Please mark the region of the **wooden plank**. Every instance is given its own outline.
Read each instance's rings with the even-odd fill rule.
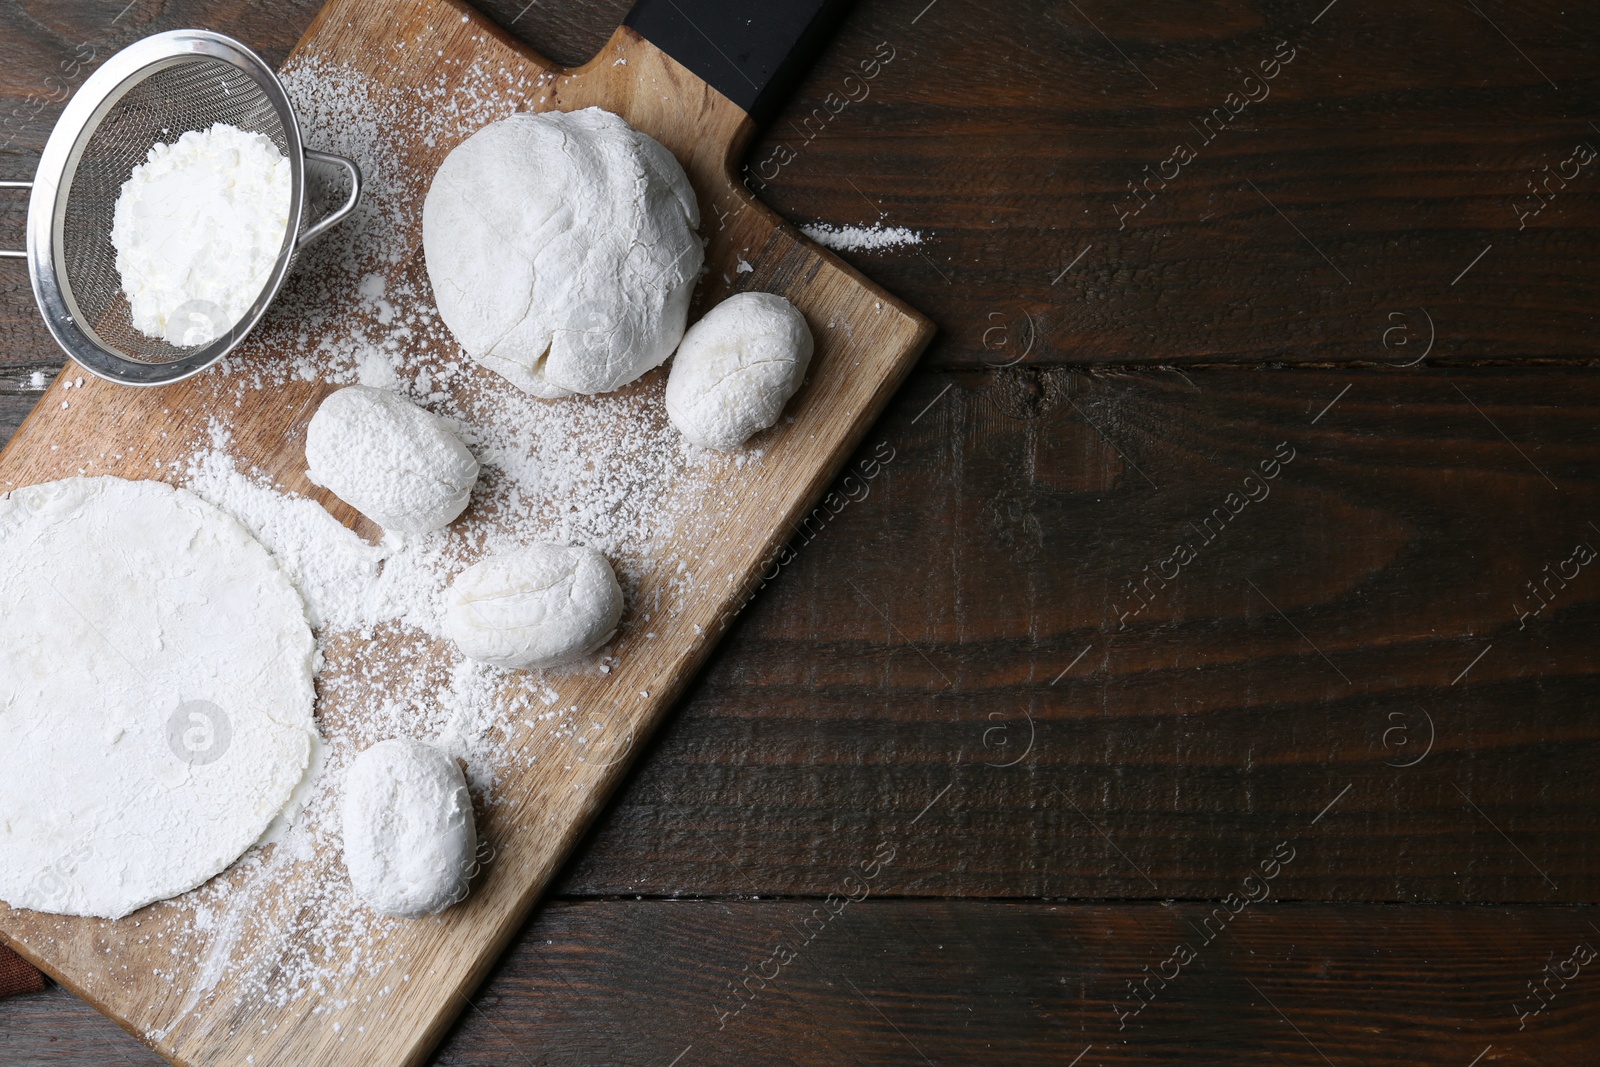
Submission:
[[[1541,552],[1592,506],[1594,394],[1582,374],[1451,373],[1509,442],[1441,379],[1381,371],[1234,376],[1187,368],[1198,395],[1173,375],[1031,373],[919,377],[854,459],[888,440],[897,458],[763,590],[557,885],[562,893],[823,893],[857,849],[914,820],[931,835],[879,878],[885,893],[1220,897],[1258,860],[1250,847],[1318,817],[1315,840],[1277,880],[1280,895],[1379,900],[1594,901],[1590,592],[1576,583],[1524,632],[1508,619],[1511,593],[1566,555]],[[1576,181],[1525,231],[1515,231],[1514,196],[1570,137],[1565,117],[1595,111],[1590,15],[1544,2],[1482,8],[1561,88],[1559,96],[1469,9],[1448,13],[1333,6],[1280,85],[1125,231],[1114,230],[1116,193],[1189,118],[1210,108],[1288,10],[1159,2],[1137,10],[1081,5],[1115,45],[1062,11],[946,0],[864,0],[788,111],[748,155],[756,166],[784,143],[800,150],[760,194],[796,221],[904,223],[931,235],[927,246],[844,256],[935,314],[945,329],[928,360],[951,368],[1025,362],[1412,360],[1433,316],[1436,360],[1592,359],[1593,193]],[[1480,1063],[1583,1061],[1593,1038],[1581,983],[1519,1035],[1490,1033],[1557,951],[1557,929],[1528,924],[1564,909],[1331,908],[1369,918],[1329,933],[1299,910],[1257,906],[1225,938],[1289,911],[1271,947],[1319,945],[1318,978],[1294,985],[1314,1023],[1352,1041],[1331,1046],[1260,972],[1247,975],[1335,1061],[1465,1064],[1491,1043]],[[661,921],[576,922],[597,952],[640,937],[612,966],[545,971],[573,954],[537,940],[557,906],[545,909],[509,962],[538,994],[500,993],[502,974],[443,1053],[442,1063],[589,1062],[633,1022],[595,1012],[599,992],[693,981],[717,935],[677,940]],[[980,1044],[929,1048],[899,988],[878,1005],[935,1060],[1022,1062],[1031,1035],[1062,1064],[1077,1055],[1042,1018],[1067,969],[1111,951],[1092,923],[1038,970],[1036,1002],[1005,981],[1034,942],[1032,928],[867,913],[882,939],[850,937],[848,962],[890,960],[969,931],[955,979],[1007,992],[951,1013]],[[1226,466],[1351,384],[1267,502],[1249,507],[1130,639],[1105,614],[1158,538],[1212,504]],[[1169,1015],[1141,1012],[1129,1062],[1325,1062],[1291,1033],[1255,1030],[1277,1018],[1238,981]],[[810,1022],[755,1025],[721,1062],[921,1062],[886,1029],[828,1031],[825,1022],[864,1006],[805,1000]],[[19,104],[116,3],[0,11],[0,111]],[[193,23],[237,34],[277,61],[316,7],[176,2],[129,9],[141,33]],[[484,4],[501,25],[561,60],[580,60],[605,40],[627,0],[561,6]],[[98,1036],[55,1033],[62,993],[23,1031],[0,1003],[6,1062],[108,1062]],[[25,292],[0,279],[0,359],[55,360]],[[885,39],[897,59],[811,142],[783,125],[801,123]],[[706,1007],[677,990],[630,1001],[652,1036]],[[1247,175],[1353,279],[1342,295],[1324,261],[1241,183]],[[1297,625],[1357,683],[1354,698],[1308,646],[1295,646]],[[1424,735],[1417,708],[1433,716],[1437,744],[1417,767],[1400,768]],[[668,1063],[678,1050],[619,1045],[618,1060]],[[1474,235],[1495,246],[1455,287],[1447,279],[1468,264]],[[1252,579],[1289,617],[1235,598]],[[1455,966],[1425,972],[1395,953],[1400,945]],[[1093,637],[1112,646],[1101,664],[1093,653],[1049,684]],[[1053,286],[1080,238],[1098,247]],[[724,980],[766,957],[727,952]],[[763,916],[735,944],[755,950],[769,929]],[[1144,924],[1182,908],[1128,905]],[[1115,50],[1121,47],[1161,88],[1152,91]],[[1027,735],[1037,744],[1016,767],[1005,763]],[[1561,487],[1545,490],[1518,447]],[[1081,1063],[1121,1061],[1099,1044]],[[20,140],[0,162],[35,158]],[[911,422],[952,380],[959,388]]]
[[[1241,0],[1199,6],[1179,0],[1137,5],[994,5],[972,0],[927,0],[862,0],[789,106],[745,157],[763,198],[792,221],[910,226],[926,243],[844,256],[916,306],[932,308],[941,331],[929,359],[941,366],[1053,363],[1358,361],[1403,364],[1418,357],[1432,336],[1431,361],[1594,359],[1600,195],[1591,164],[1549,184],[1548,206],[1523,224],[1533,194],[1582,142],[1600,147],[1584,116],[1600,111],[1593,12],[1544,0],[1493,11],[1334,7],[1313,24],[1321,4],[1262,10]],[[242,3],[135,4],[112,34],[103,27],[123,4],[107,2],[0,13],[0,112],[19,106],[81,41],[108,46],[151,30],[195,23],[235,33],[274,57],[285,53],[316,5],[264,10]],[[480,5],[503,26],[548,54],[573,62],[593,54],[628,5],[626,0],[567,6],[498,0]],[[1196,128],[1281,41],[1296,51],[1259,104],[1251,104],[1203,144]],[[0,354],[52,350],[24,295],[0,303]],[[1198,151],[1176,179],[1128,191],[1161,169],[1180,140]],[[2,160],[31,169],[50,109]],[[1134,195],[1150,204],[1124,225]],[[894,52],[888,64],[871,60],[881,43]]]
[[[1323,823],[1329,852],[1285,875],[1296,899],[1580,903],[1596,900],[1593,663],[1597,591],[1587,573],[1523,628],[1510,608],[1595,522],[1598,389],[1586,372],[1219,371],[1098,375],[1014,371],[917,375],[850,463],[853,474],[793,541],[794,557],[754,600],[555,886],[562,895],[827,893],[833,841],[868,843],[956,785],[921,821],[940,830],[930,853],[887,874],[896,894],[1096,898],[1222,896],[1258,842],[1303,825],[1350,785]],[[1117,612],[1138,604],[1126,588],[1283,440],[1299,450],[1268,499],[1248,507],[1153,607],[1121,630]],[[1349,685],[1295,630],[1296,626],[1351,680]]]
[[[795,558],[755,600],[557,885],[562,894],[827,893],[837,858],[910,821],[944,788],[952,790],[921,818],[936,843],[884,876],[893,895],[1103,898],[1216,898],[1232,890],[1264,842],[1298,834],[1331,802],[1316,855],[1283,876],[1293,899],[1583,903],[1600,898],[1594,640],[1600,616],[1600,578],[1586,568],[1543,613],[1520,624],[1512,603],[1537,606],[1526,587],[1586,541],[1600,548],[1600,389],[1587,372],[1215,371],[1089,375],[1087,373],[919,374],[856,456],[857,474],[795,541]],[[1208,545],[1194,532],[1285,441],[1297,458]],[[1130,586],[1185,542],[1199,554],[1141,614]],[[892,449],[893,459],[870,481],[858,465]]]
[[[0,438],[9,439],[34,406],[38,395],[30,389],[26,391],[19,389],[14,392],[0,392]],[[21,379],[25,384],[28,380],[28,376],[25,371]]]
[[[101,61],[112,53],[150,34],[178,28],[211,29],[240,38],[273,66],[282,62],[321,5],[315,0],[288,0],[268,8],[236,0],[180,0],[162,4],[105,0],[101,2],[49,5],[31,10],[9,7],[0,17],[0,60],[4,61],[3,87],[0,91],[0,165],[6,168],[5,178],[28,178],[64,103]],[[0,239],[6,248],[19,246],[12,238],[21,234],[8,228]],[[0,194],[0,212],[10,212],[11,193]]]
[[[1087,905],[862,900],[823,923],[821,901],[612,901],[546,905],[497,969],[433,1061],[441,1067],[562,1067],[580,1064],[888,1065],[969,1063],[1117,1065],[1204,1063],[1395,1067],[1586,1063],[1600,1034],[1600,990],[1593,963],[1571,963],[1577,948],[1600,949],[1593,908],[1411,907],[1254,904],[1221,924],[1206,904]],[[0,1052],[10,1063],[68,1065],[158,1062],[62,993],[0,1004]],[[1164,971],[1169,981],[1152,978],[1143,1010],[1127,985]],[[1193,954],[1180,969],[1169,961],[1180,944]],[[779,944],[793,957],[780,968],[773,960]]]
[[[864,4],[797,102],[750,153],[750,165],[770,202],[792,220],[905,226],[924,234],[923,245],[847,256],[933,312],[942,332],[929,358],[940,366],[1034,363],[1411,361],[1421,355],[1432,317],[1435,362],[1484,359],[1593,359],[1597,281],[1589,265],[1600,251],[1600,183],[1572,158],[1578,143],[1600,150],[1600,134],[1585,121],[1597,104],[1595,13],[1547,1],[1443,11],[1408,6],[1193,4],[1186,3],[993,6],[973,0],[944,0],[912,23],[925,2]],[[881,41],[897,52],[863,100],[832,114],[857,59]],[[1260,64],[1276,64],[1277,77],[1264,83]]]
[[[608,106],[663,143],[683,163],[702,206],[708,273],[696,296],[704,308],[739,287],[787,295],[807,316],[818,343],[809,381],[751,464],[731,459],[705,484],[674,483],[681,518],[640,556],[630,615],[611,650],[616,666],[559,679],[513,676],[496,685],[501,701],[547,697],[591,712],[629,745],[616,759],[542,759],[567,745],[548,725],[510,716],[485,730],[504,734],[491,769],[497,786],[480,825],[496,856],[467,902],[426,923],[379,922],[321,887],[343,877],[332,847],[285,853],[221,876],[227,895],[216,904],[162,903],[115,924],[0,909],[0,928],[17,949],[180,1064],[247,1061],[262,1065],[413,1064],[424,1059],[625,770],[633,739],[645,738],[712,647],[787,527],[822,491],[903,379],[932,332],[928,322],[785,227],[733,180],[730,161],[754,130],[747,116],[636,35],[619,29],[601,57],[577,71],[555,71],[453,0],[412,0],[384,5],[335,0],[320,12],[289,65],[359,74],[360,90],[386,107],[395,140],[363,165],[386,170],[392,197],[421,196],[444,153],[483,123],[518,110]],[[306,482],[299,434],[331,384],[286,373],[265,388],[220,370],[159,390],[132,390],[65,372],[0,455],[0,489],[87,472],[170,478],[211,419],[227,426],[233,454],[295,494],[323,500],[340,519],[370,533],[358,515]],[[355,737],[383,699],[351,701],[330,678],[359,675],[387,653],[405,661],[404,672],[451,676],[453,652],[380,629],[328,642],[317,716],[325,735]],[[345,338],[363,321],[354,270],[346,288],[327,284],[301,321],[258,330],[230,365],[255,369]],[[420,211],[393,203],[381,209],[363,254],[427,292],[420,256]],[[412,333],[408,352],[428,351],[434,371],[461,359],[458,345]],[[470,510],[456,530],[471,545],[498,528],[493,506]],[[464,407],[496,402],[486,373],[449,386]],[[429,86],[455,119],[419,112],[418,85]],[[663,387],[659,370],[628,394],[647,401]],[[659,402],[645,402],[627,419],[660,419]],[[187,964],[174,975],[174,946]]]

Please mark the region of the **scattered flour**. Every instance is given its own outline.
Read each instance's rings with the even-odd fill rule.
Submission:
[[[316,718],[326,743],[324,769],[300,819],[269,850],[257,850],[199,889],[153,908],[142,926],[171,954],[160,975],[181,993],[170,1027],[146,1035],[156,1041],[185,1026],[190,1009],[225,995],[243,1014],[292,1005],[312,1015],[350,1008],[349,990],[372,975],[393,975],[397,985],[410,964],[394,954],[404,923],[362,907],[340,865],[339,799],[344,776],[359,751],[394,737],[422,739],[463,762],[488,841],[494,838],[502,777],[540,762],[623,759],[632,739],[608,735],[606,712],[561,699],[569,677],[611,669],[606,652],[574,665],[526,674],[472,662],[443,635],[444,593],[455,576],[473,562],[537,542],[589,546],[610,560],[627,601],[621,631],[654,638],[651,620],[682,607],[696,590],[694,572],[661,565],[656,553],[690,524],[712,518],[737,461],[687,443],[669,426],[664,409],[665,374],[654,374],[613,393],[548,401],[531,397],[467,357],[438,316],[418,245],[422,206],[432,175],[410,163],[415,143],[445,148],[536,100],[544,82],[473,61],[434,82],[389,90],[346,69],[301,58],[282,75],[309,143],[356,159],[365,177],[365,194],[349,220],[308,249],[248,344],[195,381],[242,406],[270,404],[287,386],[360,384],[396,390],[441,418],[474,454],[482,468],[470,509],[449,528],[398,543],[370,544],[336,521],[317,501],[296,495],[241,460],[233,425],[216,420],[199,435],[190,458],[171,474],[187,488],[233,514],[271,551],[306,601],[320,659]],[[376,1000],[365,1008],[379,1024],[386,1009]]]
[[[824,223],[813,223],[801,227],[801,232],[810,239],[834,251],[871,251],[923,244],[923,234],[905,227],[885,227],[881,222],[868,227],[846,225],[840,226]]]
[[[352,631],[368,633],[383,622],[405,621],[427,632],[433,619],[429,601],[441,583],[433,572],[445,543],[442,535],[421,539],[403,546],[370,546],[341,524],[319,502],[282,493],[260,479],[240,474],[228,450],[230,435],[220,423],[212,422],[211,447],[191,457],[186,472],[186,484],[193,492],[233,515],[272,552],[304,598],[310,620],[319,631]]]

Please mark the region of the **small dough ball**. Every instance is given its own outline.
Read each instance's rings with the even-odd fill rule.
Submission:
[[[327,396],[307,427],[306,451],[309,481],[328,489],[389,532],[418,536],[444,528],[465,510],[480,470],[476,459],[443,420],[390,390],[352,385]]]
[[[450,586],[445,601],[445,632],[468,658],[496,666],[526,669],[544,668],[571,662],[597,650],[613,636],[623,611],[623,596],[609,562],[592,548],[536,544],[512,553],[491,557],[463,571]]]
[[[662,145],[610,112],[593,107],[573,112],[520,113],[483,127],[451,151],[435,174],[423,206],[423,241],[426,265],[440,315],[468,355],[524,390],[541,397],[602,393],[622,387],[666,361],[683,336],[689,301],[704,259],[696,197],[680,164]]]
[[[344,860],[356,893],[377,911],[411,919],[436,912],[463,898],[474,869],[477,841],[472,804],[464,777],[456,762],[432,746],[412,739],[391,739],[372,746],[356,757],[348,772],[342,806]]]
[[[666,408],[673,425],[691,442],[717,450],[730,450],[741,446],[751,435],[776,423],[785,404],[802,383],[814,350],[813,338],[802,314],[783,296],[749,291],[727,298],[688,330],[674,359],[665,395]]]

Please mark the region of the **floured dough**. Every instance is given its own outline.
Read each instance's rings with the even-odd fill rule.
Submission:
[[[803,316],[788,300],[772,294],[751,292],[734,295],[711,310],[687,332],[674,358],[665,395],[668,417],[685,437],[696,444],[720,450],[736,449],[756,432],[773,425],[802,382],[813,353],[813,339]]]
[[[547,398],[614,391],[665,361],[683,336],[688,304],[703,260],[697,201],[681,166],[665,148],[612,113],[593,107],[575,112],[521,113],[483,127],[451,152],[437,171],[424,203],[423,236],[426,265],[441,317],[470,356],[528,392]]]
[[[463,775],[456,762],[434,747],[413,739],[394,739],[378,743],[360,753],[349,769],[342,806],[344,859],[355,890],[374,909],[387,914],[412,918],[436,912],[465,897],[474,868],[477,840],[471,800]]]
[[[623,610],[623,595],[610,565],[601,554],[589,548],[536,544],[512,553],[488,558],[460,573],[446,593],[445,632],[468,658],[498,666],[529,669],[551,667],[576,660],[598,649],[613,636]]]
[[[476,460],[443,420],[391,390],[352,385],[327,396],[308,425],[305,445],[309,480],[328,489],[389,532],[405,535],[425,534],[445,527],[465,510],[480,470]]]
[[[15,490],[0,500],[0,899],[13,906],[57,913],[115,918],[194,888],[227,867],[265,832],[307,772],[313,744],[313,642],[301,599],[270,555],[233,518],[190,493],[156,482],[101,477],[72,479]]]

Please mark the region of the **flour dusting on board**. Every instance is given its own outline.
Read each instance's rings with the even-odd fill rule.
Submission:
[[[446,420],[484,467],[466,518],[435,534],[371,544],[340,524],[318,501],[295,496],[240,459],[228,423],[213,420],[176,480],[239,518],[277,558],[305,599],[321,653],[317,718],[327,742],[326,766],[300,820],[269,850],[252,851],[224,876],[162,907],[185,912],[189,922],[169,923],[171,967],[159,975],[183,993],[182,1005],[157,1040],[179,1032],[191,1010],[223,989],[246,1014],[298,1003],[313,1016],[355,1007],[343,994],[356,980],[382,974],[385,994],[412,980],[406,960],[393,958],[385,936],[405,926],[359,905],[339,863],[338,794],[345,770],[359,750],[389,737],[408,736],[431,741],[463,761],[479,808],[491,812],[503,801],[495,786],[510,769],[598,756],[606,709],[581,708],[560,694],[573,673],[609,673],[617,661],[605,651],[573,667],[531,673],[503,671],[468,661],[441,634],[441,596],[455,574],[488,553],[538,541],[590,545],[611,560],[628,601],[623,630],[648,631],[651,618],[682,605],[693,578],[667,567],[652,581],[653,599],[641,601],[641,582],[660,562],[655,553],[695,518],[730,471],[760,456],[723,457],[684,442],[666,421],[660,373],[613,394],[553,401],[535,400],[478,367],[460,350],[434,309],[420,250],[420,212],[432,169],[409,155],[417,144],[447,148],[481,126],[539,100],[541,81],[467,63],[464,87],[445,83],[389,91],[346,69],[302,59],[282,76],[310,144],[355,158],[368,185],[351,219],[308,250],[250,346],[215,370],[216,386],[242,404],[296,381],[393,387]],[[387,1016],[380,996],[360,1005],[374,1027]]]

